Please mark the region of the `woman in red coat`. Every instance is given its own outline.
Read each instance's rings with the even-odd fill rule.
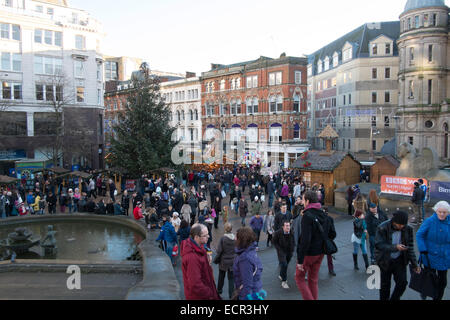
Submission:
[[[190,237],[182,242],[181,248],[182,266],[185,300],[219,300],[221,299],[217,291],[214,279],[213,271],[211,267],[211,258],[204,247],[208,240],[209,236],[207,227],[200,224],[195,224],[191,229]]]
[[[137,220],[139,220],[143,218],[144,218],[142,212],[142,203],[140,202],[138,202],[136,207],[133,211],[134,218]]]

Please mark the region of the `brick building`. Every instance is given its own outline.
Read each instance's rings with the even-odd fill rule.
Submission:
[[[298,156],[308,149],[306,125],[307,93],[307,76],[306,71],[307,59],[300,57],[289,57],[283,54],[277,59],[262,57],[256,60],[228,65],[213,64],[210,71],[202,73],[201,79],[202,95],[202,125],[203,143],[211,139],[212,129],[219,130],[227,141],[245,141],[245,152],[255,158],[248,160],[255,162],[257,157],[264,165],[270,161],[274,164],[283,164],[287,167],[296,160]],[[242,161],[242,154],[234,153],[233,158]]]

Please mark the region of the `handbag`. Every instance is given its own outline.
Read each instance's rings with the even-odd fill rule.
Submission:
[[[338,251],[338,249],[334,241],[330,239],[329,238],[325,233],[324,229],[320,223],[317,218],[313,217],[313,218],[317,225],[320,232],[321,232],[324,242],[324,253],[327,255],[332,255],[337,253]]]
[[[412,290],[419,292],[422,296],[429,297],[435,299],[438,294],[438,282],[439,284],[438,276],[436,270],[429,268],[425,268],[423,264],[422,257],[418,260],[422,271],[418,274],[414,271],[411,265],[410,266],[411,279],[409,285]],[[424,254],[426,255],[428,262],[429,260],[428,254]]]

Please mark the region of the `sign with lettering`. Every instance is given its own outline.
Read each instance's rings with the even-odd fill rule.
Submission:
[[[137,180],[126,180],[126,189],[130,191],[134,191],[136,187]]]
[[[430,194],[431,200],[441,201],[441,200],[445,201],[450,202],[450,182],[431,181],[430,192]]]
[[[382,193],[402,195],[405,196],[412,196],[414,189],[414,183],[420,179],[418,178],[401,177],[389,176],[382,176],[381,181],[381,191]],[[424,179],[424,185],[428,185],[428,181]]]
[[[0,150],[0,160],[15,160],[27,158],[25,150]]]

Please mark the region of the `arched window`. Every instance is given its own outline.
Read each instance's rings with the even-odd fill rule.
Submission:
[[[236,106],[236,102],[235,100],[231,100],[230,105],[230,114],[232,115],[236,115],[237,113]]]
[[[276,98],[275,96],[271,96],[269,99],[270,108],[270,112],[276,112],[277,108],[276,107]]]
[[[258,99],[256,98],[248,98],[247,101],[247,114],[253,114],[258,113]]]
[[[180,122],[181,120],[181,118],[180,111],[177,111],[177,121]]]
[[[257,143],[258,141],[258,128],[257,124],[250,124],[247,129],[246,132],[246,139],[248,143]]]
[[[195,110],[195,120],[198,120],[198,110]]]
[[[236,89],[239,89],[241,86],[241,80],[242,79],[238,78],[236,80]]]
[[[226,115],[226,102],[222,101],[220,103],[220,109],[219,107],[220,115]]]
[[[191,121],[195,120],[194,119],[193,111],[191,110],[189,110],[190,120]]]
[[[182,117],[183,122],[185,119],[185,114],[184,109],[181,113]]]
[[[282,125],[278,123],[275,123],[271,125],[269,134],[270,136],[270,142],[282,142]]]
[[[220,85],[220,90],[223,91],[225,90],[226,85],[226,81],[225,80],[221,80]]]

